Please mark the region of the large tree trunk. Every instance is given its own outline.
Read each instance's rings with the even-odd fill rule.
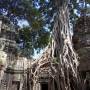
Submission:
[[[68,4],[68,0],[55,0],[55,4],[57,8],[57,14],[55,18],[54,26],[53,31],[53,40],[54,38],[53,42],[54,40],[53,44],[54,52],[54,57],[58,58],[59,66],[58,66],[60,71],[59,72],[59,82],[58,82],[60,86],[59,90],[79,90],[80,85],[78,85],[79,83],[78,73],[77,70],[78,62],[78,58],[75,52],[74,51],[72,43],[72,36],[70,28],[69,19],[69,13]]]

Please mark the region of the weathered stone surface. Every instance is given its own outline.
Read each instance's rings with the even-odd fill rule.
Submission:
[[[89,71],[90,69],[90,47],[84,47],[86,48],[82,48],[78,50],[77,51],[77,52],[80,58],[79,61],[80,65],[79,63],[79,70],[82,71]]]
[[[86,16],[82,17],[80,17],[77,21],[74,32],[73,40],[74,44],[74,46],[80,58],[79,60],[80,62],[79,69],[83,71],[83,70],[86,71],[90,70],[90,64],[89,66],[90,60],[90,17],[88,16],[84,17]]]
[[[16,38],[16,34],[17,34],[15,30],[14,25],[10,22],[11,21],[7,19],[9,18],[3,17],[0,16],[0,22],[3,22],[1,23],[0,24],[0,90],[22,90],[24,82],[25,80],[26,82],[27,76],[27,69],[29,66],[27,59],[24,57],[19,56],[17,52],[17,46],[15,38]]]
[[[90,46],[90,17],[88,16],[84,17],[80,17],[77,21],[74,32],[73,41],[75,49],[79,49],[85,47]]]
[[[76,50],[76,51],[78,54],[80,58],[79,59],[79,67],[78,67],[82,83],[82,90],[87,90],[88,89],[89,90],[90,88],[90,78],[89,80],[90,76],[90,16],[83,16],[85,17],[80,17],[77,21],[74,33],[73,39],[74,47]]]

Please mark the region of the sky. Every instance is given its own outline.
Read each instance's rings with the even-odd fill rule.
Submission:
[[[44,51],[45,50],[41,50],[40,53],[37,53],[37,51],[35,49],[34,56],[31,56],[35,59],[39,59],[42,55],[42,54]]]
[[[29,26],[28,22],[25,20],[20,20],[19,19],[18,24],[21,28],[25,25],[25,26]]]

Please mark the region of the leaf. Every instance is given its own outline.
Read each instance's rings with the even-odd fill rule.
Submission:
[[[44,3],[46,1],[44,0],[40,0],[41,3]]]
[[[90,0],[86,0],[86,2],[90,3]]]
[[[36,20],[32,22],[32,26],[33,30],[39,30],[41,28],[42,24],[42,22],[40,20]]]

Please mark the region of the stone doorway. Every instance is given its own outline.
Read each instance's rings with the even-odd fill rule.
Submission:
[[[20,82],[18,81],[12,81],[13,89],[14,90],[19,90],[20,86]]]
[[[48,83],[44,82],[46,83],[41,83],[41,90],[48,90]]]

